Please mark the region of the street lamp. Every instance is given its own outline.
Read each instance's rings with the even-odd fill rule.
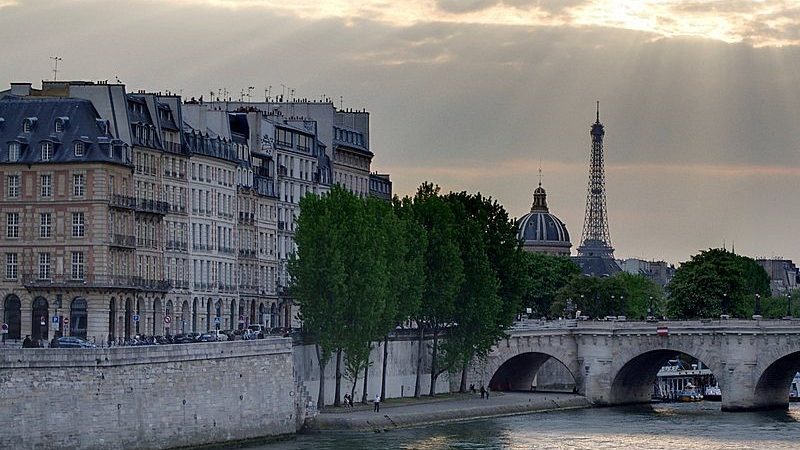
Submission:
[[[727,293],[723,293],[722,308],[722,312],[723,318],[727,319],[729,315],[728,308],[729,310],[729,301],[727,295]]]
[[[565,309],[565,315],[567,319],[571,319],[574,318],[576,307],[574,303],[570,297],[566,302]]]
[[[626,316],[626,309],[625,304],[624,295],[620,295],[620,304],[621,308],[622,316]]]
[[[615,296],[613,293],[611,296],[611,315],[616,316],[616,311]]]
[[[647,315],[647,320],[653,320],[653,297],[651,296],[649,296],[648,308]]]
[[[791,317],[792,316],[791,307],[791,293],[787,293],[787,317]]]
[[[761,298],[760,294],[755,294],[754,318],[760,318],[761,316]]]

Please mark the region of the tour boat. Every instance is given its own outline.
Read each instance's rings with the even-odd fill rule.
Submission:
[[[716,385],[714,386],[706,386],[706,387],[703,393],[703,399],[710,401],[721,401],[722,395],[720,387]]]
[[[678,402],[698,402],[703,400],[703,396],[695,390],[695,387],[691,384],[687,384],[684,389],[678,392],[677,397]]]

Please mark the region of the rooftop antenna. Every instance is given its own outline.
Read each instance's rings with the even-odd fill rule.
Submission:
[[[293,103],[294,101],[294,96],[295,90],[296,89],[292,88],[290,90],[290,99]]]
[[[122,82],[118,76],[116,74],[115,76],[115,80],[117,84],[122,84]]]
[[[538,173],[539,179],[539,187],[543,186],[542,185],[542,166],[541,159],[540,157]]]
[[[285,97],[286,93],[286,88],[288,87],[284,84],[281,84],[282,88],[282,93],[281,100],[282,102]]]
[[[340,96],[340,110],[343,110],[343,96]]]
[[[54,61],[53,76],[53,81],[57,81],[58,66],[58,62],[63,60],[61,59],[63,58],[56,56],[52,56],[48,58]]]

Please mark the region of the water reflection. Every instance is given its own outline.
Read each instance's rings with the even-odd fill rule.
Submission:
[[[390,449],[421,450],[448,449],[559,450],[592,449],[658,450],[693,449],[706,450],[795,449],[800,447],[800,409],[794,406],[788,411],[757,413],[723,413],[719,403],[693,403],[563,411],[438,425],[379,433],[342,432],[302,435],[293,440],[262,446],[254,446],[248,450],[344,449],[363,450]]]

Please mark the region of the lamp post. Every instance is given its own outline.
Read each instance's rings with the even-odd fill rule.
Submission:
[[[616,316],[617,315],[616,312],[615,296],[613,293],[611,296],[611,314],[612,316]]]
[[[625,302],[624,295],[620,295],[620,303],[622,316],[627,316],[626,311],[626,306]]]
[[[753,319],[759,319],[762,317],[761,312],[761,298],[760,294],[755,294],[755,303]]]
[[[650,321],[654,319],[653,314],[653,296],[649,296],[648,307],[647,316],[647,320]]]
[[[729,311],[728,313],[729,306],[727,293],[723,293],[722,306],[722,314],[721,318],[726,319],[729,317]]]
[[[792,297],[790,292],[788,293],[787,294],[787,317],[791,317],[792,316],[791,305],[791,299]]]

